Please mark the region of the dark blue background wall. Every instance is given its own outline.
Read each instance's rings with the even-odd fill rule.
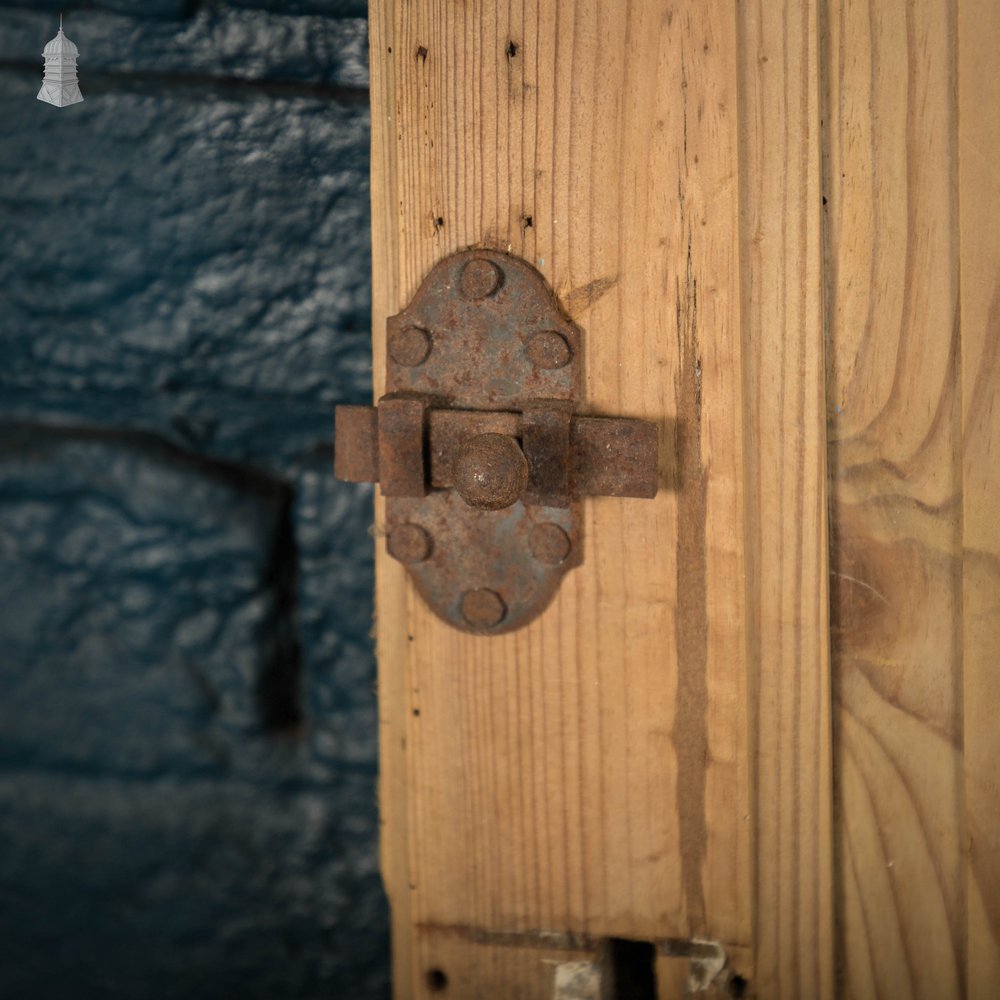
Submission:
[[[84,4],[0,2],[0,997],[366,998],[387,996],[387,917],[377,869],[376,754],[369,488],[334,485],[330,469],[331,406],[370,398],[367,49],[364,0],[113,0]],[[60,8],[79,51],[84,104],[58,109],[38,101],[42,46],[55,34]]]

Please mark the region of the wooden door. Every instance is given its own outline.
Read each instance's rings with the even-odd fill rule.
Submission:
[[[617,939],[646,942],[661,999],[690,992],[767,997],[993,997],[1000,985],[1000,838],[994,650],[1000,649],[998,191],[1000,14],[991,0],[896,0],[883,4],[698,0],[371,0],[375,394],[384,386],[384,319],[405,304],[435,261],[465,247],[490,247],[531,261],[585,334],[585,410],[653,420],[659,429],[661,491],[654,501],[595,498],[584,503],[585,557],[543,616],[524,630],[491,639],[458,633],[435,618],[378,543],[377,626],[382,763],[383,873],[392,905],[396,996],[562,998],[611,990]]]

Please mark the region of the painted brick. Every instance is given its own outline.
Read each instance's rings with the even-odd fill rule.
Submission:
[[[294,16],[316,14],[332,17],[365,17],[367,13],[367,0],[230,0],[229,6],[252,9],[267,10]],[[92,0],[88,6],[102,10],[119,12],[138,18],[159,18],[178,19],[194,15],[204,4],[205,0]],[[35,0],[30,5],[23,0],[0,0],[0,8],[28,8],[57,15],[68,8],[64,0]]]
[[[196,77],[277,82],[286,81],[343,88],[367,88],[367,24],[364,18],[338,18],[315,15],[291,16],[271,11],[201,5],[190,17],[175,20],[123,15],[101,10],[67,14],[64,29],[80,50],[78,68],[85,99],[96,83],[106,87],[103,76],[129,73],[142,77]],[[33,9],[0,10],[0,61],[37,64],[41,73],[41,51],[58,27],[57,15]]]
[[[0,880],[4,888],[0,917],[0,995],[7,997],[71,997],[83,1000],[220,1000],[236,996],[246,1000],[328,1000],[333,996],[361,1000],[387,997],[387,939],[375,857],[366,847],[375,838],[377,821],[369,781],[345,773],[323,792],[204,778],[180,781],[168,774],[149,782],[122,783],[85,775],[6,770],[0,774]]]
[[[317,756],[334,768],[342,762],[375,767],[378,723],[372,652],[374,574],[372,529],[373,515],[372,486],[336,483],[332,478],[330,452],[303,470],[295,480],[294,525],[299,551],[298,564],[297,619],[302,651],[304,677],[312,679],[306,691],[308,716],[316,721],[311,730]]]
[[[368,173],[363,2],[228,3],[99,1],[69,15],[67,30],[80,46],[84,104],[60,111],[34,101],[54,3],[0,5],[0,295],[0,841],[6,846],[0,861],[0,996],[384,998],[388,991],[387,913],[378,877],[375,789],[377,714],[373,687],[371,487],[334,485],[329,442],[334,401],[364,402],[371,393]]]
[[[263,729],[256,696],[261,679],[286,664],[290,673],[297,669],[290,637],[283,634],[279,541],[292,494],[286,487],[238,468],[210,464],[137,435],[47,430],[6,425],[0,445],[0,632],[4,637],[0,666],[0,763],[93,769],[134,776],[230,769],[238,742]]]
[[[323,14],[329,16],[347,16],[366,17],[368,10],[367,0],[229,0],[233,6],[272,10],[289,14]]]
[[[223,996],[239,982],[244,996],[319,997],[331,979],[351,984],[351,997],[380,997],[387,987],[386,914],[378,881],[374,794],[376,711],[367,625],[371,619],[370,489],[340,493],[329,488],[328,455],[318,458],[289,485],[240,466],[210,462],[140,434],[6,425],[0,429],[0,834],[4,844],[0,938],[25,961],[0,963],[0,995],[16,995],[30,981],[36,995],[55,995],[72,978],[75,995],[130,996]]]
[[[6,294],[1,317],[0,415],[65,420],[75,410],[82,419],[152,429],[184,445],[240,460],[261,453],[258,434],[270,438],[266,450],[289,454],[329,437],[333,402],[363,398],[370,392],[367,110],[307,97],[275,97],[253,91],[233,97],[154,88],[103,94],[70,109],[54,109],[32,99],[35,83],[23,74],[0,73],[0,116],[12,129],[0,148],[0,237],[9,251],[0,257],[0,283]],[[289,442],[283,447],[266,412],[288,406]]]
[[[145,18],[161,18],[174,19],[187,16],[197,7],[201,0],[91,0],[91,5],[99,10],[124,12]],[[0,8],[29,9],[57,17],[61,11],[71,15],[64,0],[35,0],[30,5],[23,0],[0,0]]]

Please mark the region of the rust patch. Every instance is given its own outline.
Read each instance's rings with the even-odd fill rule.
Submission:
[[[426,491],[424,447],[427,402],[415,398],[383,397],[378,408],[378,458],[379,480],[383,496],[422,497]]]
[[[654,498],[658,489],[658,442],[656,426],[647,421],[589,417],[576,417],[571,424],[572,481],[576,495],[589,495]]]
[[[455,459],[453,464],[454,486],[469,506],[486,510],[498,510],[512,506],[521,498],[528,484],[529,472],[528,462],[516,439],[504,434],[486,433],[470,438]]]
[[[335,419],[334,472],[337,479],[353,482],[376,482],[379,476],[377,438],[377,411],[375,407],[341,405],[336,408]]]
[[[570,465],[571,415],[568,411],[545,407],[527,407],[522,416],[522,443],[530,471],[531,490],[526,494],[526,502],[562,508],[570,507],[571,498]]]

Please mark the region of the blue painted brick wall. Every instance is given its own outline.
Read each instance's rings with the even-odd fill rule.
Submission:
[[[330,471],[331,406],[370,399],[367,47],[364,0],[102,0],[77,7],[46,1],[0,6],[0,997],[377,998],[388,996],[387,914],[378,874],[370,488],[334,485]],[[83,104],[60,110],[38,101],[42,46],[56,31],[58,10],[79,50]]]

